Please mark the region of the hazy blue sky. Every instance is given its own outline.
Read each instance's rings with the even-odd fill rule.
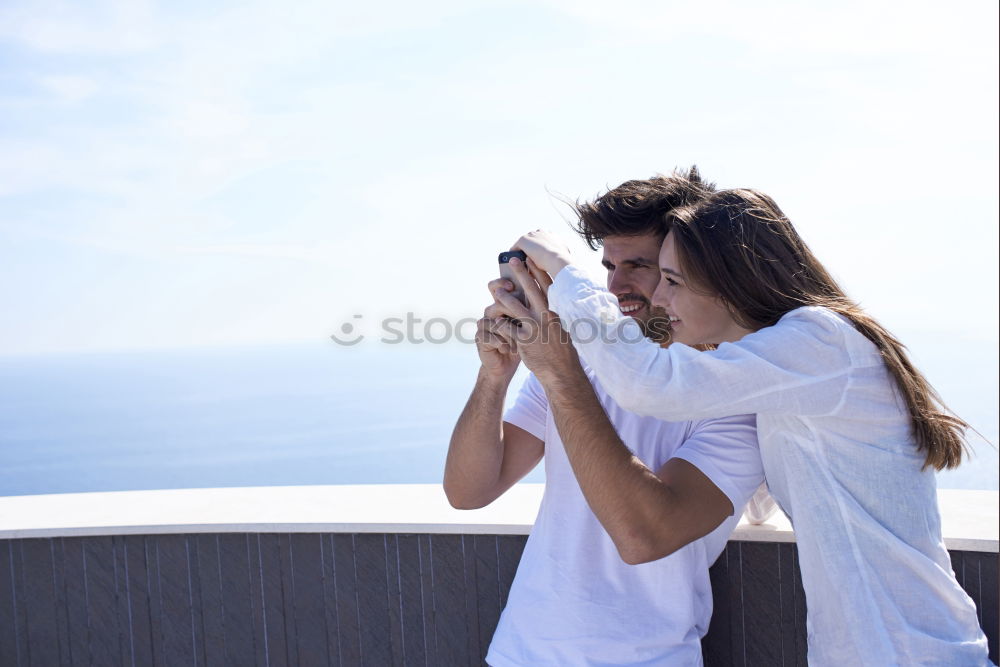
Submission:
[[[997,2],[789,2],[434,2],[156,3],[126,2],[4,2],[0,16],[0,353],[15,353],[321,339],[358,313],[369,321],[411,310],[425,317],[476,315],[488,301],[484,283],[496,273],[495,254],[531,228],[566,229],[567,212],[553,196],[590,197],[615,184],[695,162],[721,186],[756,186],[773,195],[849,291],[904,338],[927,330],[947,341],[985,341],[996,349],[998,323]]]

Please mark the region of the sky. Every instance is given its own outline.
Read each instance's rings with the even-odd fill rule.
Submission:
[[[0,354],[16,356],[69,352],[322,340],[346,321],[372,323],[411,311],[422,318],[477,316],[490,300],[485,285],[496,273],[496,254],[535,227],[561,232],[589,267],[599,269],[598,258],[572,236],[565,199],[590,198],[622,182],[693,164],[718,185],[758,187],[774,197],[848,292],[901,337],[928,346],[988,346],[995,353],[998,337],[997,2],[670,2],[665,0],[493,2],[22,2],[0,4]]]

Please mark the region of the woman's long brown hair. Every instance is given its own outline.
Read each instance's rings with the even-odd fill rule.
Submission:
[[[917,449],[925,455],[925,465],[940,469],[958,467],[965,451],[965,432],[969,424],[949,412],[940,397],[909,359],[904,345],[849,298],[813,254],[775,202],[765,194],[751,189],[720,190],[694,205],[675,210],[669,215],[668,226],[674,238],[681,270],[695,289],[704,289],[720,297],[740,326],[754,330],[775,324],[786,313],[803,306],[820,306],[839,313],[876,346],[895,381],[910,417]]]

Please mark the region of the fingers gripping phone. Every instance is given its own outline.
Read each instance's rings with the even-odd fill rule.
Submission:
[[[527,305],[524,290],[518,279],[514,274],[509,265],[510,258],[518,258],[522,263],[527,261],[527,255],[523,251],[515,250],[500,253],[498,258],[501,277],[508,280],[514,285],[514,290],[510,293],[523,304]]]

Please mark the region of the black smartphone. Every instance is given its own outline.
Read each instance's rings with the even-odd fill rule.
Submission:
[[[517,250],[500,253],[498,259],[501,277],[511,281],[514,286],[514,290],[510,293],[522,303],[526,305],[526,300],[523,288],[509,266],[509,260],[512,258],[517,258],[522,262],[526,262],[528,256],[523,251]]]

